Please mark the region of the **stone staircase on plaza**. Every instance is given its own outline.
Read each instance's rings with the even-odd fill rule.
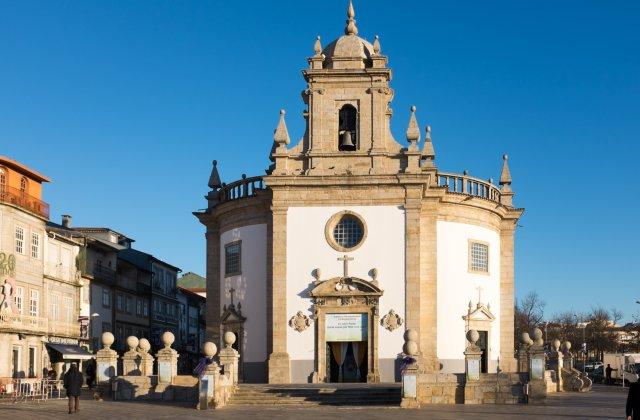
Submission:
[[[229,402],[232,406],[250,405],[275,406],[365,406],[398,407],[401,401],[401,389],[400,384],[391,383],[387,384],[359,384],[289,384],[285,385],[263,384],[240,384]]]

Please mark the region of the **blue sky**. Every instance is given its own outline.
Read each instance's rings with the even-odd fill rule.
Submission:
[[[290,135],[297,140],[303,133],[301,90],[305,87],[300,71],[313,51],[314,36],[321,35],[324,46],[342,33],[347,0],[317,2],[259,1],[0,1],[0,9],[0,152],[35,168],[54,179],[44,192],[56,221],[61,213],[72,213],[76,225],[108,226],[137,239],[136,246],[189,271],[205,273],[204,230],[190,212],[203,207],[211,161],[217,158],[224,181],[231,182],[242,174],[263,175],[280,107],[286,109]],[[527,208],[517,235],[516,293],[519,297],[534,289],[547,301],[547,315],[564,310],[583,311],[594,305],[620,308],[628,320],[639,307],[640,281],[637,214],[640,206],[640,184],[637,180],[640,106],[640,1],[413,1],[355,0],[356,18],[361,36],[371,40],[377,33],[394,73],[393,133],[404,143],[410,105],[415,104],[420,125],[431,124],[438,168],[445,171],[467,171],[481,178],[499,178],[501,153],[509,153],[517,205]]]

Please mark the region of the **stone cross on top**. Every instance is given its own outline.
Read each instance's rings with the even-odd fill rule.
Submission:
[[[354,258],[346,255],[345,255],[342,257],[337,258],[338,261],[342,261],[343,263],[343,277],[345,278],[349,277],[348,270],[348,262],[354,260]]]

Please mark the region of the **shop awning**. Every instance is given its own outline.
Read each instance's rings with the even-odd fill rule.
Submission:
[[[61,354],[63,360],[85,360],[94,358],[95,356],[83,348],[77,345],[59,344],[46,343],[47,347]]]

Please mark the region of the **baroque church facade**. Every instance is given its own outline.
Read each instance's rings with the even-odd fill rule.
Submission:
[[[394,382],[399,378],[404,330],[417,330],[420,366],[427,372],[464,372],[465,331],[472,328],[480,332],[479,345],[483,348],[482,371],[515,371],[514,346],[514,231],[523,209],[514,207],[510,173],[505,155],[499,184],[462,174],[443,172],[438,168],[429,126],[424,129],[424,141],[412,106],[405,144],[395,140],[391,132],[392,73],[377,36],[372,44],[359,36],[353,5],[349,3],[344,34],[323,48],[319,37],[303,74],[306,130],[299,144],[291,145],[283,110],[276,129],[266,176],[246,177],[228,184],[222,183],[215,163],[210,177],[207,209],[193,214],[206,226],[207,274],[207,338],[219,344],[223,332],[234,331],[239,339],[234,345],[241,354],[240,377],[246,382],[292,383],[325,382]]]

